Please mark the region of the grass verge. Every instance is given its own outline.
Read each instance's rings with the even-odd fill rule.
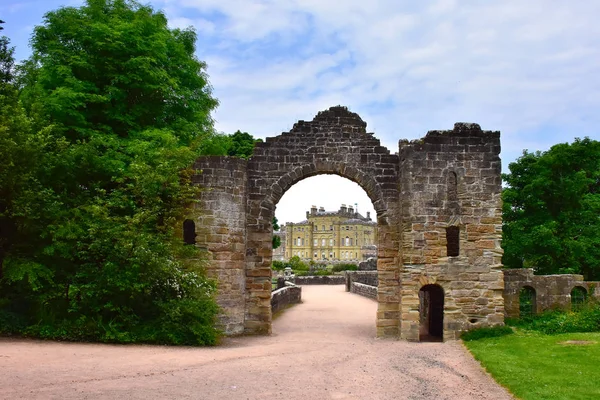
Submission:
[[[490,337],[464,342],[466,346],[496,380],[519,398],[525,400],[554,399],[567,400],[579,400],[600,399],[600,333],[574,333],[547,335],[539,332],[517,329],[514,334],[498,337]]]

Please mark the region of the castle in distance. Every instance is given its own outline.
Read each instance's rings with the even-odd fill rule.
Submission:
[[[342,205],[338,211],[327,211],[322,207],[312,206],[310,210],[306,212],[306,220],[297,223],[287,222],[279,234],[281,241],[281,247],[274,252],[274,259],[282,259],[289,260],[294,255],[305,261],[326,262],[356,262],[365,260],[370,257],[377,257],[377,223],[371,220],[370,212],[363,216],[351,206]]]

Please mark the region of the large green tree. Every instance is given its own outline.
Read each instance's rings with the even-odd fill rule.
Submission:
[[[117,341],[141,341],[180,343],[214,343],[216,339],[214,324],[217,309],[211,294],[214,287],[203,276],[203,263],[194,246],[185,246],[180,238],[182,221],[188,216],[197,191],[190,183],[193,162],[200,152],[200,143],[212,130],[211,110],[218,104],[210,92],[204,64],[195,57],[196,34],[193,30],[170,29],[163,14],[131,0],[88,0],[81,8],[64,7],[45,15],[43,24],[35,28],[31,41],[33,56],[23,65],[21,99],[35,127],[47,126],[48,131],[38,169],[33,180],[41,187],[14,204],[12,214],[26,216],[19,226],[29,228],[29,248],[19,254],[11,248],[5,255],[1,293],[10,300],[4,307],[5,312],[28,315],[30,332],[50,337],[86,338]]]
[[[503,231],[504,265],[509,268],[533,267],[538,274],[573,273],[583,274],[586,279],[600,280],[600,142],[586,138],[576,140],[570,144],[557,144],[546,152],[524,153],[517,161],[509,165],[510,173],[503,176],[507,186],[503,192]]]
[[[250,133],[238,131],[231,135],[223,134],[215,134],[205,140],[202,145],[202,154],[209,155],[217,155],[238,157],[247,159],[252,156],[255,144],[258,142],[262,142],[262,139],[256,139]]]

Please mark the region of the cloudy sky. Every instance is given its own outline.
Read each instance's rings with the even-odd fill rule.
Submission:
[[[220,106],[214,115],[217,129],[229,133],[239,129],[263,138],[288,131],[297,119],[310,120],[320,110],[339,104],[348,106],[368,123],[368,128],[394,153],[399,139],[416,139],[433,129],[449,129],[456,121],[477,122],[484,129],[502,131],[502,156],[504,169],[525,150],[545,150],[554,144],[586,136],[600,140],[600,23],[600,0],[440,0],[434,1],[388,0],[153,0],[144,2],[164,11],[173,27],[193,26],[198,32],[197,56],[208,63],[208,73]],[[358,203],[361,213],[372,208],[365,193],[350,181],[324,176],[303,181],[289,190],[278,205],[277,214],[280,221],[299,221],[312,203],[336,210],[341,203]],[[41,22],[44,13],[63,5],[81,5],[81,0],[0,0],[0,18],[6,21],[4,32],[17,47],[17,58],[29,56],[27,42],[33,27]]]

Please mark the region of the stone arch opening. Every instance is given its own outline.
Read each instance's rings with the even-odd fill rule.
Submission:
[[[377,255],[377,222],[370,217],[375,214],[372,201],[362,187],[355,182],[334,174],[320,174],[290,183],[290,187],[280,199],[275,208],[276,218],[281,224],[284,236],[298,238],[292,242],[286,240],[283,258],[288,259],[292,256],[304,252],[303,262],[308,263],[312,261],[318,263],[313,269],[323,270],[326,264],[330,266],[343,262],[357,264]],[[319,256],[313,256],[316,251]]]
[[[306,250],[306,255],[303,261],[309,263],[313,261],[319,264],[315,269],[324,269],[324,263],[332,265],[343,262],[357,264],[377,255],[377,222],[370,216],[375,214],[372,201],[362,187],[355,182],[334,174],[320,174],[291,183],[289,188],[276,205],[275,213],[278,220],[284,225],[286,237],[301,235],[304,241],[302,247],[295,243],[286,242],[284,258],[288,258],[299,251]],[[320,253],[316,258],[313,254],[316,250]]]
[[[571,291],[570,296],[571,294],[571,304],[572,310],[578,310],[582,308],[585,303],[587,299],[587,295],[588,295],[587,291],[584,287],[580,286],[575,286]]]
[[[419,341],[443,341],[444,304],[444,291],[442,287],[436,284],[429,284],[422,287],[419,292],[419,306],[420,324]]]
[[[274,184],[272,193],[266,197],[260,206],[261,218],[270,219],[269,209],[274,213],[277,205],[285,193],[300,181],[321,175],[335,175],[349,180],[357,184],[366,194],[375,210],[378,234],[376,244],[378,269],[386,274],[378,277],[378,291],[390,294],[382,301],[378,301],[378,310],[385,309],[377,313],[378,336],[387,336],[383,332],[395,331],[396,336],[399,332],[399,322],[398,313],[393,309],[399,309],[399,301],[394,302],[397,297],[399,283],[398,279],[399,255],[398,243],[390,240],[396,233],[397,225],[391,224],[389,213],[394,211],[394,206],[387,206],[385,195],[379,184],[370,176],[343,163],[330,163],[302,165],[284,175]],[[355,230],[340,230],[338,240],[339,248],[335,250],[336,257],[342,262],[352,262],[359,261],[359,253],[355,251],[350,251],[356,243]],[[323,239],[314,239],[318,234],[330,228],[319,225],[317,230],[312,231],[312,239],[307,242],[312,243],[317,240],[318,247],[312,250],[315,261],[324,262],[330,252],[322,250]],[[384,318],[386,326],[380,326]],[[390,319],[395,322],[390,324]]]
[[[531,316],[536,314],[537,307],[536,300],[536,291],[533,287],[529,286],[523,286],[519,292],[519,309],[520,317],[526,317]]]

